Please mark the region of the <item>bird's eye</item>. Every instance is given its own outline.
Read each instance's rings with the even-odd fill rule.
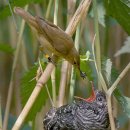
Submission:
[[[100,97],[97,98],[98,101],[102,101],[102,98]]]

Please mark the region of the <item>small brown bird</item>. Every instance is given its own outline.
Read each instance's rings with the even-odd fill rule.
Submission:
[[[14,10],[15,13],[19,15],[28,23],[31,28],[36,31],[37,36],[38,40],[39,40],[44,52],[49,55],[53,62],[54,58],[54,57],[63,58],[70,62],[70,63],[78,68],[80,72],[81,77],[85,78],[86,76],[86,74],[80,70],[80,58],[79,54],[74,46],[74,43],[71,37],[67,34],[60,28],[52,23],[49,22],[40,17],[36,16],[35,17],[30,14],[21,8],[19,7],[15,7]]]

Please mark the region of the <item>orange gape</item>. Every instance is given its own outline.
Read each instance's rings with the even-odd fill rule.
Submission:
[[[95,98],[89,98],[89,100],[88,101],[81,98],[80,98],[76,100],[70,104],[65,105],[58,108],[52,107],[49,111],[45,116],[43,121],[44,127],[45,130],[107,130],[107,129],[109,126],[109,119],[107,106],[105,94],[102,92],[97,90],[95,91],[94,92]],[[93,99],[95,100],[92,100]]]
[[[96,96],[94,88],[94,86],[93,82],[91,82],[92,88],[92,92],[90,96],[89,97],[85,99],[80,97],[74,96],[74,98],[83,100],[87,102],[94,102],[92,101],[96,100]]]

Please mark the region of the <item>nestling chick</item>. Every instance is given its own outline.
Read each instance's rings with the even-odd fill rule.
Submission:
[[[45,130],[108,130],[109,126],[109,119],[107,106],[105,94],[103,92],[96,90],[93,95],[90,96],[89,99],[83,99],[81,98],[76,100],[70,104],[65,105],[58,108],[52,107],[49,111],[45,116],[43,121],[44,127]],[[91,101],[90,99],[91,97]]]

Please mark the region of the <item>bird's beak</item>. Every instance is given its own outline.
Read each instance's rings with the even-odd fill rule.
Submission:
[[[14,7],[14,12],[23,18],[30,26],[35,28],[36,30],[38,26],[38,24],[36,22],[35,17],[34,17],[23,9],[19,7]]]
[[[80,75],[84,80],[86,77],[86,73],[81,71],[79,67]]]

